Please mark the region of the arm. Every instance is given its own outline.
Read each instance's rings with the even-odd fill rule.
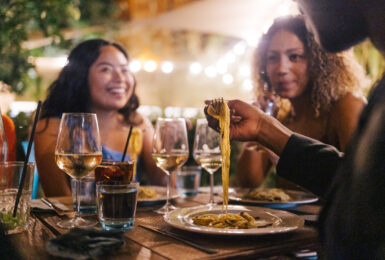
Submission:
[[[39,174],[39,180],[42,185],[44,192],[46,196],[71,196],[71,190],[67,179],[67,175],[57,167],[55,160],[55,149],[58,132],[60,121],[61,119],[51,118],[49,119],[42,119],[38,121],[34,140],[36,164]]]
[[[334,147],[329,145],[324,144],[314,139],[297,134],[293,134],[287,143],[282,153],[277,166],[277,174],[310,190],[316,194],[324,197],[326,193],[329,190],[338,167],[342,161],[344,155]]]
[[[346,151],[347,145],[357,126],[360,115],[362,110],[366,104],[366,100],[362,97],[358,97],[349,93],[337,101],[333,108],[334,113],[332,113],[332,121],[337,133],[338,142],[340,145],[341,151]]]
[[[261,185],[266,175],[272,164],[268,156],[267,152],[262,149],[258,149],[252,142],[251,144],[254,146],[250,146],[251,143],[244,143],[242,150],[237,163],[237,174],[236,174],[239,184],[243,187],[256,187]]]

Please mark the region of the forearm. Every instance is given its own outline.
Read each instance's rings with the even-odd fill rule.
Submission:
[[[343,153],[339,152],[335,147],[324,144],[316,140],[297,134],[293,134],[288,141],[286,146],[282,152],[277,168],[277,174],[310,190],[316,194],[324,197],[330,187],[336,171],[341,162],[343,157]]]
[[[238,159],[237,166],[237,172],[236,176],[239,183],[242,187],[256,187],[262,184],[267,172],[271,166],[271,162],[265,152],[261,150],[257,150],[257,147],[254,147],[251,149],[245,145],[244,145],[243,149]]]
[[[261,122],[261,127],[258,129],[257,138],[256,138],[258,142],[268,148],[272,151],[279,156],[281,155],[289,139],[293,132],[276,119],[269,116],[266,116]]]

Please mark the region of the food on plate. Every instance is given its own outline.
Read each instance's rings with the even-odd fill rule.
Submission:
[[[206,112],[213,117],[219,120],[220,136],[221,151],[222,159],[222,175],[223,197],[223,205],[227,213],[228,199],[229,173],[230,163],[230,141],[229,136],[230,116],[230,112],[227,103],[222,99],[218,100],[214,100],[209,106]]]
[[[216,228],[241,229],[260,228],[271,226],[274,223],[264,220],[256,219],[252,216],[245,212],[241,212],[239,213],[215,214],[203,214],[195,216],[192,218],[194,225],[206,226]]]
[[[153,199],[157,197],[157,193],[155,189],[148,187],[139,187],[138,194],[138,199]]]
[[[267,201],[273,202],[274,201],[282,202],[286,202],[291,200],[291,198],[284,190],[277,188],[273,188],[269,189],[265,188],[264,189],[258,188],[256,188],[245,195],[245,198],[256,200]]]

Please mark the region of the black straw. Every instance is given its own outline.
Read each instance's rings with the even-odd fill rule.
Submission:
[[[26,157],[24,161],[24,164],[21,179],[19,184],[18,191],[16,199],[13,213],[13,217],[16,217],[17,208],[19,203],[22,192],[23,187],[28,163],[31,150],[34,138],[35,132],[36,127],[39,116],[41,105],[42,102],[39,99],[36,112],[34,120],[31,134],[28,145]]]
[[[123,154],[121,160],[121,162],[125,162],[124,161],[126,154],[130,138],[132,133],[132,128],[133,128],[131,125],[129,131],[125,146]]]

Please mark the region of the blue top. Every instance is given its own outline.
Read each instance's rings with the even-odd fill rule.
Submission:
[[[123,154],[123,153],[113,150],[108,148],[103,145],[102,146],[102,153],[103,161],[121,161]],[[126,154],[124,161],[127,161],[131,159],[130,156],[131,155]]]

